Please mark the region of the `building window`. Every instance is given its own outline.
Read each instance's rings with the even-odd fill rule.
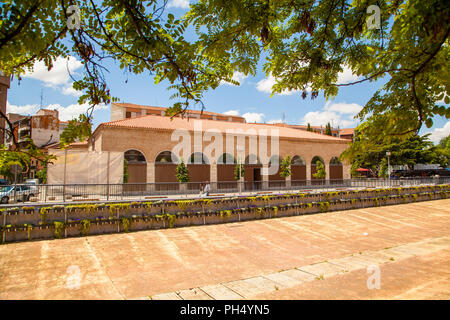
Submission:
[[[126,112],[126,118],[131,118],[131,112]]]

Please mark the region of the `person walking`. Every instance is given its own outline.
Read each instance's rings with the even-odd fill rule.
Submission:
[[[206,182],[206,184],[204,188],[204,190],[205,196],[209,196],[210,189],[210,185],[209,182]]]
[[[203,197],[204,193],[204,184],[202,183],[200,183],[200,190],[199,197]]]

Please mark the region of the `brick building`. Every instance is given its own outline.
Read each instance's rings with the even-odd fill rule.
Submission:
[[[26,140],[30,138],[38,148],[45,149],[48,147],[59,143],[60,135],[69,122],[59,121],[59,112],[55,110],[40,109],[35,115],[29,116],[11,113],[7,113],[7,117],[14,127],[13,134],[16,140],[21,148],[26,148],[27,144]],[[24,178],[34,178],[37,171],[42,169],[42,165],[35,159],[31,159],[30,168],[25,174]],[[5,135],[4,144],[8,149],[13,150],[17,147],[13,144],[13,138],[9,132]]]
[[[127,103],[112,103],[111,108],[110,121],[114,121],[123,119],[134,118],[140,116],[147,115],[164,116],[167,108],[162,107],[148,106],[139,105]],[[206,111],[201,112],[197,110],[188,110],[182,115],[177,116],[180,117],[187,118],[204,119],[226,121],[239,122],[244,123],[245,121],[244,117],[228,115]]]
[[[0,74],[0,110],[4,116],[5,114],[6,116],[7,93],[8,88],[9,90],[10,84],[10,78],[9,76],[5,76],[1,71]],[[6,123],[4,118],[0,116],[0,128],[4,128]],[[2,144],[4,140],[4,131],[0,129],[0,144]]]
[[[195,117],[195,119],[177,117],[173,119],[161,116],[161,109],[158,115],[134,115],[99,125],[88,142],[84,146],[86,150],[97,151],[114,151],[123,152],[128,163],[128,183],[165,183],[176,182],[175,169],[180,157],[171,152],[179,141],[173,138],[175,130],[184,130],[190,134],[192,154],[182,159],[187,163],[191,182],[210,181],[213,187],[234,181],[234,169],[237,162],[244,164],[245,170],[244,180],[251,189],[255,181],[263,186],[283,181],[278,172],[264,176],[264,168],[268,168],[275,156],[281,159],[289,155],[292,159],[291,166],[292,175],[286,179],[289,184],[304,184],[308,180],[315,180],[313,175],[316,171],[316,161],[320,160],[325,166],[328,180],[350,178],[350,168],[348,164],[341,164],[337,159],[348,146],[350,141],[334,137],[296,129],[289,126],[277,126],[266,124],[245,123],[242,119],[230,120],[217,120],[227,116],[213,113],[203,114],[212,118]],[[232,147],[220,152],[205,152],[211,146],[213,141],[222,140],[225,146],[227,130],[234,130]],[[279,154],[270,154],[271,144],[270,134],[275,128],[279,133]],[[267,142],[269,152],[264,160],[259,158],[259,149],[264,138]],[[199,134],[202,142],[201,149],[194,149],[195,134]],[[141,108],[138,110],[154,110],[155,106],[150,109]],[[266,130],[265,138],[259,132]],[[200,162],[193,161],[198,156]],[[205,154],[211,154],[210,158]]]

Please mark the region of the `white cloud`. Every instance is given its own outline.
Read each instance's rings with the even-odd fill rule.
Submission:
[[[73,104],[66,107],[60,106],[62,105],[56,104],[48,105],[45,109],[58,110],[59,114],[59,119],[63,121],[67,121],[76,118],[81,114],[86,112],[90,106],[90,105],[86,103],[81,105],[77,104]],[[106,105],[102,104],[95,107],[96,111],[100,110],[104,110],[108,108]]]
[[[72,84],[69,84],[69,85],[63,88],[62,89],[62,93],[65,95],[71,95],[77,97],[81,96],[83,94],[82,91],[75,90],[72,86]]]
[[[346,104],[348,103],[334,103],[332,104],[328,102],[325,106],[324,108],[329,111],[332,111],[343,114],[350,114],[355,115],[361,111],[362,110],[362,106],[358,104],[354,103]]]
[[[347,66],[343,66],[343,71],[338,74],[338,84],[343,84],[355,81],[361,78],[351,72],[353,71]],[[278,79],[273,76],[269,74],[269,77],[262,80],[257,83],[257,90],[263,92],[272,94],[272,88],[276,83]],[[283,90],[279,95],[291,95],[300,91],[301,90],[293,90],[291,91],[287,90]],[[307,92],[312,92],[311,87],[308,86],[306,89]]]
[[[11,113],[25,115],[31,115],[35,113],[39,108],[39,106],[37,105],[29,105],[19,106],[10,104],[7,100],[7,104],[6,111],[7,113]]]
[[[32,71],[27,71],[22,77],[37,79],[43,81],[46,85],[53,86],[68,84],[70,80],[68,69],[72,75],[76,70],[82,67],[82,62],[70,55],[68,59],[62,57],[58,57],[53,63],[53,67],[49,72],[43,61],[37,61],[34,65]]]
[[[264,120],[262,119],[266,116],[262,113],[246,113],[241,116],[244,117],[247,123],[253,123],[255,122],[260,123]]]
[[[430,140],[436,143],[438,143],[441,139],[447,137],[449,134],[450,136],[450,121],[449,121],[441,128],[437,128],[432,131],[430,136]]]
[[[51,104],[43,107],[43,109],[58,110],[59,114],[59,119],[63,121],[67,121],[77,117],[81,114],[86,112],[90,105],[86,103],[81,105],[77,104],[73,104],[65,107],[58,104]],[[28,105],[20,106],[12,105],[7,101],[7,113],[15,113],[25,115],[33,115],[40,109],[40,105]],[[108,108],[108,106],[102,104],[95,107],[95,111],[100,110],[104,110]]]
[[[360,78],[355,74],[353,74],[351,69],[349,67],[345,66],[343,67],[343,71],[338,74],[338,84],[344,84],[356,81]]]
[[[82,67],[82,63],[73,56],[69,56],[68,58],[59,57],[53,61],[53,67],[49,72],[43,61],[37,61],[34,65],[32,70],[27,72],[22,76],[25,78],[30,78],[42,81],[47,86],[58,90],[65,95],[71,95],[77,97],[81,96],[82,92],[73,89],[70,75],[77,75],[76,71]]]
[[[269,75],[269,77],[261,80],[258,82],[256,87],[258,91],[272,94],[272,87],[276,84],[277,80],[273,75]],[[291,95],[300,91],[301,90],[288,90],[286,89],[281,92],[276,94],[283,95]],[[307,87],[306,91],[309,92],[311,91],[311,87]]]
[[[357,124],[357,120],[353,118],[363,107],[355,103],[351,103],[349,104],[344,102],[342,103],[326,103],[322,110],[307,113],[302,120],[304,124],[310,123],[312,125],[321,126],[325,126],[329,121],[334,127],[338,126],[342,128],[347,127],[355,127]]]
[[[249,76],[247,76],[243,73],[239,72],[234,72],[232,78],[232,80],[239,82],[241,85],[243,81],[244,80]],[[235,85],[233,84],[225,81],[221,81],[220,84],[221,85]]]
[[[168,8],[175,7],[173,8],[178,8],[189,9],[189,0],[171,0],[168,4]]]
[[[239,111],[237,110],[230,110],[225,112],[222,114],[233,116],[239,116]]]

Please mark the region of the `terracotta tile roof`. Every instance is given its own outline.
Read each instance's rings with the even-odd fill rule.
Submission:
[[[171,120],[170,117],[148,115],[138,117],[113,121],[100,124],[93,134],[105,127],[146,129],[165,130],[186,129],[190,131],[194,131],[194,122],[198,121],[202,122],[202,130],[216,129],[224,132],[228,129],[232,129],[237,130],[241,129],[245,131],[249,129],[268,129],[268,134],[275,129],[274,125],[257,123],[246,123],[201,119],[184,119],[176,117]],[[331,141],[339,143],[349,143],[348,140],[338,138],[326,135],[291,128],[282,126],[277,126],[280,137],[289,138],[309,140]]]
[[[114,103],[114,105],[119,106],[125,108],[142,109],[158,111],[164,111],[168,108],[164,107],[150,106],[139,105],[130,103]],[[188,109],[187,112],[194,114],[200,114],[202,113],[206,115],[212,115],[224,117],[229,117],[243,119],[243,117],[239,116],[229,115],[207,111],[202,112],[198,110],[194,110]]]
[[[356,129],[353,128],[344,128],[340,130],[340,135],[351,135],[349,134],[353,135],[354,134],[354,130]]]
[[[70,144],[69,144],[68,148],[85,148],[89,147],[89,141],[87,140],[79,142],[74,142]],[[60,149],[60,147],[61,147],[59,142],[54,142],[56,143],[53,143],[43,147],[43,149]]]

